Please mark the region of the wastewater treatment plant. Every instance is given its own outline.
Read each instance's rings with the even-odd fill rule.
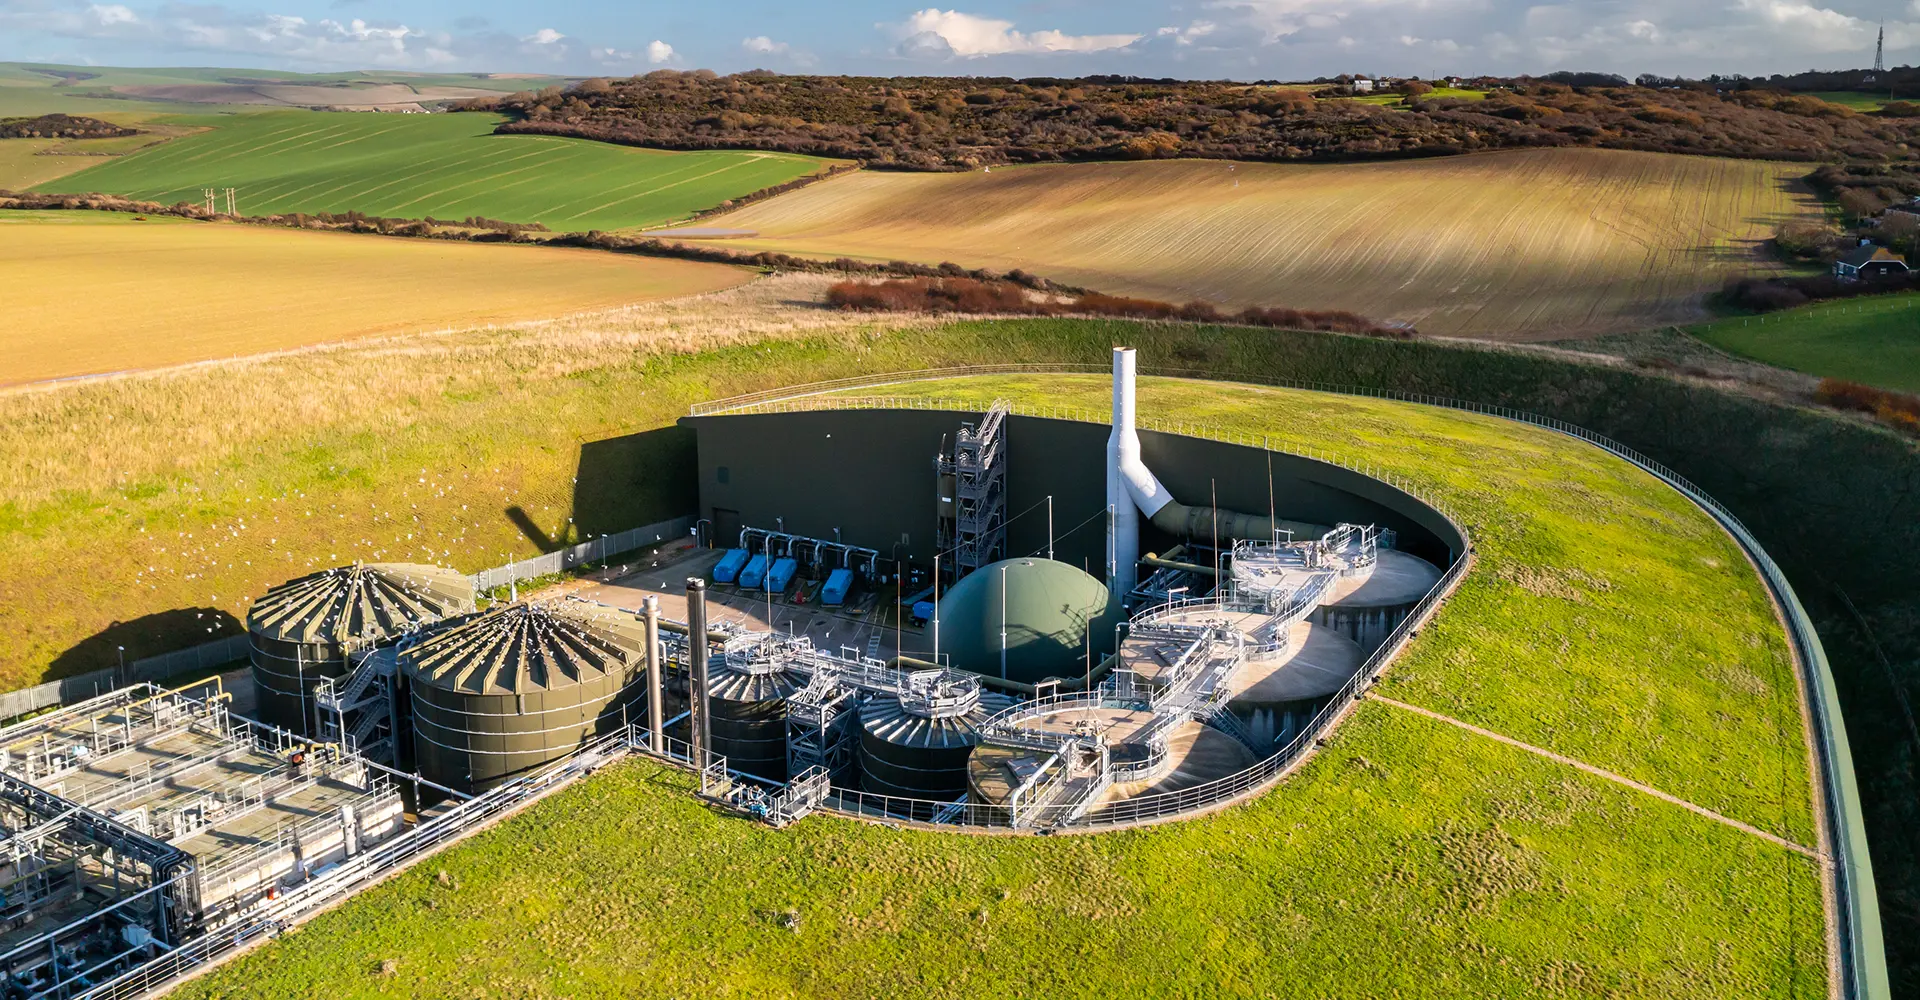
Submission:
[[[1416,723],[1522,755],[1488,772],[1551,766],[1598,777],[1626,825],[1652,802],[1735,840],[1740,870],[1774,873],[1829,929],[1795,924],[1729,977],[1788,984],[1781,994],[1818,995],[1855,976],[1847,934],[1864,934],[1871,876],[1850,861],[1842,759],[1796,747],[1778,755],[1800,800],[1779,824],[1710,797],[1709,806],[1378,693],[1425,630],[1447,630],[1455,593],[1476,570],[1480,524],[1383,466],[1251,436],[1202,432],[1139,413],[1134,351],[1113,351],[1110,410],[865,395],[875,386],[819,387],[701,405],[679,422],[694,444],[686,515],[542,565],[605,564],[558,587],[520,587],[535,571],[468,574],[433,564],[357,562],[291,580],[256,598],[247,621],[248,673],[175,690],[142,683],[78,701],[0,729],[0,815],[12,848],[0,886],[0,966],[7,996],[130,997],[161,989],[284,932],[457,841],[555,795],[605,787],[638,763],[676,775],[673,795],[710,823],[799,843],[829,822],[885,831],[918,852],[970,835],[1017,852],[1034,843],[1143,844],[1270,806],[1318,769],[1385,769],[1341,742],[1359,707],[1384,698]],[[1605,601],[1603,583],[1500,563],[1498,571],[1528,593]],[[1483,879],[1581,901],[1587,889],[1542,875],[1546,862],[1514,862]],[[1742,894],[1750,881],[1704,872],[1701,883]],[[1685,946],[1719,949],[1739,919]],[[1307,815],[1264,836],[1288,840],[1316,821]],[[1694,851],[1669,831],[1659,857]],[[1721,552],[1739,552],[1725,530],[1708,522]],[[1406,669],[1417,685],[1434,673],[1423,661]],[[1382,883],[1411,877],[1383,860]],[[1822,818],[1794,819],[1817,799]]]

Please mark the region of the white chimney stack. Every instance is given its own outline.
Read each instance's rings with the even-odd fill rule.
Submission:
[[[1138,511],[1127,489],[1123,468],[1129,458],[1138,463],[1140,448],[1135,426],[1135,352],[1130,348],[1115,348],[1113,352],[1112,427],[1107,447],[1108,466],[1106,488],[1109,511],[1107,557],[1107,579],[1109,590],[1116,598],[1124,600],[1136,585],[1136,569],[1139,553],[1139,524]]]

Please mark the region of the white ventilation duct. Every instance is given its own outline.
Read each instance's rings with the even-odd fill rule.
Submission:
[[[1130,348],[1118,347],[1113,350],[1112,427],[1108,443],[1107,498],[1110,513],[1107,578],[1110,592],[1123,599],[1135,586],[1139,551],[1139,512],[1145,511],[1150,517],[1172,500],[1168,492],[1145,466],[1140,457],[1140,445],[1135,426],[1135,351]]]
[[[1223,510],[1216,512],[1208,507],[1190,507],[1174,500],[1170,492],[1143,462],[1136,427],[1136,357],[1133,348],[1114,348],[1112,430],[1108,441],[1107,498],[1110,509],[1107,570],[1110,591],[1123,598],[1136,586],[1139,555],[1139,514],[1144,512],[1157,528],[1177,537],[1204,540],[1216,537],[1223,543],[1233,539],[1271,540],[1280,531],[1290,532],[1295,540],[1319,537],[1330,531],[1330,527]]]

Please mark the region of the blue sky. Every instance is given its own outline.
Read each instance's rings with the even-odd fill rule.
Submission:
[[[1878,24],[1886,22],[1890,64],[1920,61],[1920,0],[1581,0],[1559,3],[1488,0],[1066,0],[963,0],[953,7],[873,0],[816,4],[773,2],[660,3],[649,0],[551,0],[536,4],[481,0],[457,6],[408,0],[0,0],[0,60],[137,65],[203,65],[311,70],[361,68],[625,75],[662,67],[881,74],[1062,75],[1110,73],[1197,78],[1301,78],[1345,72],[1409,75],[1541,72],[1566,68],[1636,73],[1765,73],[1868,65]]]

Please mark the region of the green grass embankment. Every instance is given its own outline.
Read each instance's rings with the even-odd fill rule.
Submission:
[[[1733,317],[1690,328],[1688,332],[1724,350],[1765,363],[1825,377],[1833,377],[1906,392],[1920,391],[1920,294],[1900,293],[1815,304],[1751,317]]]
[[[640,762],[612,769],[322,917],[290,936],[178,990],[186,1000],[297,996],[851,998],[1087,997],[1825,997],[1816,867],[1804,858],[1677,808],[1453,728],[1369,703],[1302,772],[1262,799],[1219,816],[1139,831],[1056,838],[1004,838],[907,831],[819,817],[782,831],[713,813],[694,800],[686,776]]]
[[[877,329],[688,356],[651,353],[622,342],[492,334],[485,338],[423,338],[406,347],[332,351],[0,398],[0,418],[21,433],[0,440],[0,571],[0,663],[11,686],[33,682],[48,668],[70,673],[111,662],[112,646],[83,641],[161,609],[193,611],[213,592],[228,609],[288,574],[260,566],[270,540],[319,563],[361,537],[472,552],[452,562],[469,570],[536,551],[503,512],[524,505],[548,532],[575,516],[614,531],[687,503],[654,478],[581,477],[596,489],[570,500],[588,441],[671,447],[671,440],[622,437],[671,422],[693,401],[822,378],[1013,359],[1101,364],[1117,341],[1139,347],[1143,365],[1262,374],[1451,395],[1546,412],[1614,436],[1681,470],[1740,514],[1787,569],[1820,626],[1839,683],[1867,809],[1897,989],[1920,988],[1920,796],[1900,693],[1920,697],[1920,580],[1911,557],[1920,544],[1920,462],[1912,443],[1865,423],[1633,371],[1440,345],[1260,331],[1053,320],[958,325],[904,335]],[[251,516],[261,496],[284,497],[280,524]],[[1837,600],[1843,588],[1873,630],[1870,638]],[[1396,684],[1423,676],[1417,648]],[[156,564],[182,569],[162,580],[142,578]],[[137,441],[120,429],[139,419]],[[1552,663],[1555,646],[1533,648]]]
[[[1217,816],[1139,831],[1043,839],[906,832],[822,816],[782,832],[712,812],[693,799],[685,775],[636,762],[591,780],[181,991],[187,997],[443,995],[549,997],[1405,996],[1824,997],[1826,988],[1819,869],[1815,861],[1666,803],[1442,723],[1371,701],[1302,772],[1254,802]],[[1371,400],[1151,379],[1142,383],[1142,411],[1369,457],[1447,503],[1474,531],[1481,562],[1392,673],[1390,693],[1600,763],[1804,842],[1813,835],[1793,669],[1763,590],[1731,541],[1703,514],[1650,476],[1569,438],[1471,415]],[[903,394],[1022,399],[1095,407],[1107,397],[1102,377],[963,380],[890,388]],[[762,362],[788,368],[809,351],[771,348]]]
[[[184,137],[41,184],[35,190],[55,192],[100,192],[165,203],[202,201],[204,188],[235,188],[238,210],[251,215],[356,211],[383,217],[460,219],[475,215],[518,223],[541,223],[556,231],[614,230],[682,219],[726,201],[824,169],[829,161],[789,154],[727,151],[681,153],[639,149],[583,140],[491,134],[499,116],[483,114],[408,115],[271,110],[243,115],[177,115],[162,120],[177,125],[212,126],[209,131]]]

